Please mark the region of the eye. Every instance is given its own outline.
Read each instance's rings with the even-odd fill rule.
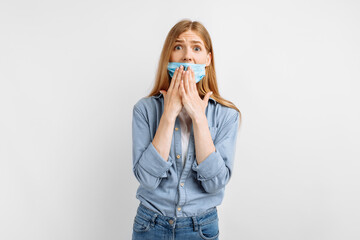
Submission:
[[[201,51],[201,48],[199,47],[195,47],[195,49],[194,47],[195,51]]]
[[[181,46],[180,45],[176,45],[178,46],[175,46],[175,50],[181,50]]]

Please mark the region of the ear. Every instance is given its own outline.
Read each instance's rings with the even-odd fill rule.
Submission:
[[[207,54],[206,67],[210,65],[212,58],[211,52],[210,52]]]

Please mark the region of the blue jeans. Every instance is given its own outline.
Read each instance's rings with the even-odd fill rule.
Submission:
[[[200,215],[191,217],[177,217],[179,218],[163,216],[147,208],[140,203],[134,220],[133,229],[132,240],[218,240],[219,233],[217,209],[215,207],[209,211]]]

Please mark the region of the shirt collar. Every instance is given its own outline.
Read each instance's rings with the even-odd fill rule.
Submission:
[[[163,96],[164,95],[160,92],[159,94],[154,96],[155,98],[159,98]],[[216,102],[216,100],[211,97],[209,97],[209,100],[212,100],[215,104]]]

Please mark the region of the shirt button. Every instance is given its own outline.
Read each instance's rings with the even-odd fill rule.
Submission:
[[[178,207],[177,210],[180,211],[181,211],[181,207]]]
[[[178,128],[176,126],[175,131],[178,131]]]
[[[181,184],[180,182],[180,186],[183,187],[184,185],[183,181]]]
[[[175,156],[179,159],[180,157],[180,155]]]
[[[168,221],[171,226],[173,224],[173,220],[171,219]]]

